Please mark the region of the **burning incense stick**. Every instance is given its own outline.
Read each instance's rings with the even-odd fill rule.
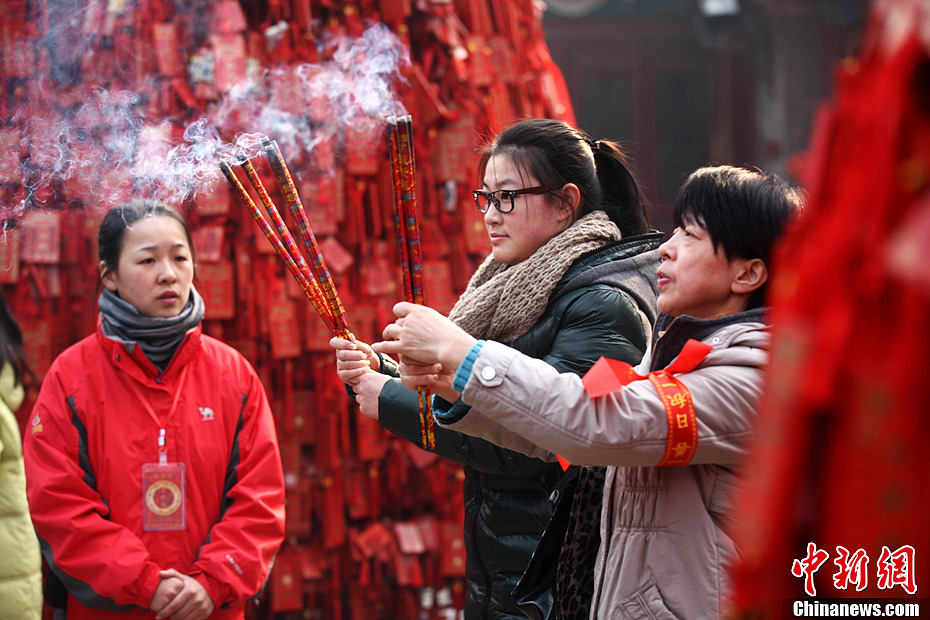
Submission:
[[[309,266],[298,248],[294,239],[284,222],[277,208],[267,191],[259,175],[250,161],[246,160],[240,165],[246,173],[248,179],[258,194],[280,236],[282,243],[299,268],[310,287],[312,294],[311,301],[319,314],[323,316],[328,326],[336,325],[332,309],[328,304],[325,296],[312,274]]]
[[[403,183],[401,170],[402,164],[400,159],[397,120],[395,116],[387,117],[387,132],[389,157],[392,169],[392,183],[394,203],[394,219],[397,235],[405,300],[413,300],[412,293],[407,244],[405,229],[406,222],[404,213],[402,196],[403,192]]]
[[[313,271],[318,281],[329,306],[333,311],[337,325],[347,339],[351,339],[346,312],[337,292],[329,270],[311,229],[294,182],[286,165],[276,142],[263,138],[262,143],[281,192],[290,210],[310,259]]]
[[[260,177],[251,162],[247,160],[240,165],[246,174],[248,179],[257,192],[277,231],[288,252],[297,264],[305,278],[309,281],[314,281],[309,266],[298,248],[294,239],[266,189]],[[315,291],[319,289],[315,285]]]
[[[406,300],[419,304],[425,304],[422,276],[422,266],[416,200],[416,186],[412,123],[411,117],[408,115],[400,117],[391,116],[386,119],[389,152],[392,168],[392,179],[394,188],[395,216],[405,295]],[[419,404],[421,427],[421,439],[424,448],[435,449],[434,423],[429,388],[417,388]]]
[[[233,171],[226,162],[220,162],[220,167],[240,201],[244,205],[287,268],[300,285],[318,313],[333,331],[337,330],[335,322],[330,314],[320,302],[323,300],[322,294],[318,289],[315,281],[307,278],[304,272],[284,244],[275,233]],[[274,207],[269,198],[269,203],[273,209]]]
[[[418,304],[425,304],[422,276],[422,266],[417,209],[417,199],[413,142],[412,118],[408,115],[398,118],[398,131],[399,151],[402,157],[403,171],[403,191],[405,222],[405,234],[410,272],[412,301]]]

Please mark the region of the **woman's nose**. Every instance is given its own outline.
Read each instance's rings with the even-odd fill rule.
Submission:
[[[661,260],[669,260],[672,242],[671,238],[660,245],[658,249],[658,253]]]
[[[493,205],[489,205],[488,210],[484,214],[484,219],[486,226],[492,223],[498,223],[502,221],[502,215],[497,208]]]
[[[177,280],[177,274],[173,264],[171,261],[163,261],[159,270],[159,282],[173,282]]]

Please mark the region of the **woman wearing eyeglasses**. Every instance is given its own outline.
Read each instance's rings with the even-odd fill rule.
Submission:
[[[586,133],[558,120],[536,119],[520,122],[501,132],[485,149],[478,167],[482,187],[473,193],[493,246],[448,317],[474,337],[502,342],[525,354],[542,359],[559,370],[583,374],[601,355],[637,364],[645,352],[656,313],[656,272],[661,234],[650,232],[642,194],[625,153],[613,142],[592,140]],[[466,620],[524,618],[512,594],[553,512],[550,497],[562,477],[561,467],[437,426],[434,452],[465,467]],[[377,356],[368,345],[333,338],[339,377],[353,389],[362,414],[376,419],[391,433],[419,445],[421,437],[417,394],[401,385],[394,361]],[[468,408],[462,403],[436,398],[435,409]],[[437,390],[451,396],[451,375],[446,390]]]

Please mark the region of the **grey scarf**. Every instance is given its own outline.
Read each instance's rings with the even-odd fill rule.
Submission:
[[[162,318],[142,315],[136,308],[106,288],[99,299],[100,314],[104,320],[101,325],[104,335],[110,338],[124,343],[131,353],[137,343],[148,359],[161,371],[165,369],[188,331],[199,325],[204,315],[204,303],[196,289],[192,286],[188,301],[183,310],[175,317]]]

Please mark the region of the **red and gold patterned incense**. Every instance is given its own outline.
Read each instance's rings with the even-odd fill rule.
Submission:
[[[412,302],[423,305],[425,301],[422,277],[422,261],[421,257],[417,207],[417,198],[413,141],[412,118],[408,115],[398,118],[398,128],[399,150],[404,168],[402,176],[403,182],[403,196],[405,220],[405,235],[407,246],[411,285]]]
[[[311,229],[294,182],[276,142],[263,138],[262,142],[268,159],[282,195],[290,210],[310,259],[313,272],[317,279],[329,307],[333,311],[335,322],[345,339],[351,339],[346,312],[336,289],[330,272]]]
[[[388,144],[391,163],[395,205],[395,220],[398,230],[398,241],[406,300],[418,304],[425,304],[425,297],[423,286],[418,219],[412,121],[409,115],[398,117],[389,116],[386,120]],[[424,448],[435,449],[434,423],[429,388],[418,388],[421,428],[421,439]]]
[[[397,122],[396,117],[392,116],[386,119],[389,157],[391,163],[392,173],[391,177],[394,202],[394,219],[398,243],[405,300],[412,300],[412,294],[407,245],[405,230],[405,220],[402,197],[403,191],[403,185],[401,169],[402,165],[399,152],[399,144]]]
[[[258,194],[265,208],[287,251],[299,268],[301,273],[308,283],[311,295],[309,297],[314,307],[330,328],[336,331],[336,322],[332,311],[327,302],[326,297],[312,274],[309,266],[298,248],[296,243],[252,163],[246,159],[241,165],[254,189]]]
[[[413,301],[409,256],[406,235],[406,219],[404,207],[404,163],[400,151],[400,142],[398,134],[398,123],[396,117],[392,116],[386,119],[389,156],[392,168],[392,181],[394,204],[394,219],[396,228],[403,286],[405,300]],[[427,430],[428,426],[426,418],[429,406],[424,406],[424,390],[418,390],[419,413],[421,426],[421,443],[426,448],[430,444]]]
[[[318,313],[330,329],[337,331],[334,319],[321,303],[323,299],[322,294],[319,290],[317,284],[312,278],[308,278],[286,246],[277,236],[231,168],[224,162],[220,162],[220,167],[240,201],[246,208],[285,265],[288,270],[300,285]],[[267,210],[269,206],[276,211],[268,196]],[[262,192],[257,189],[264,203],[267,192],[262,197]]]

